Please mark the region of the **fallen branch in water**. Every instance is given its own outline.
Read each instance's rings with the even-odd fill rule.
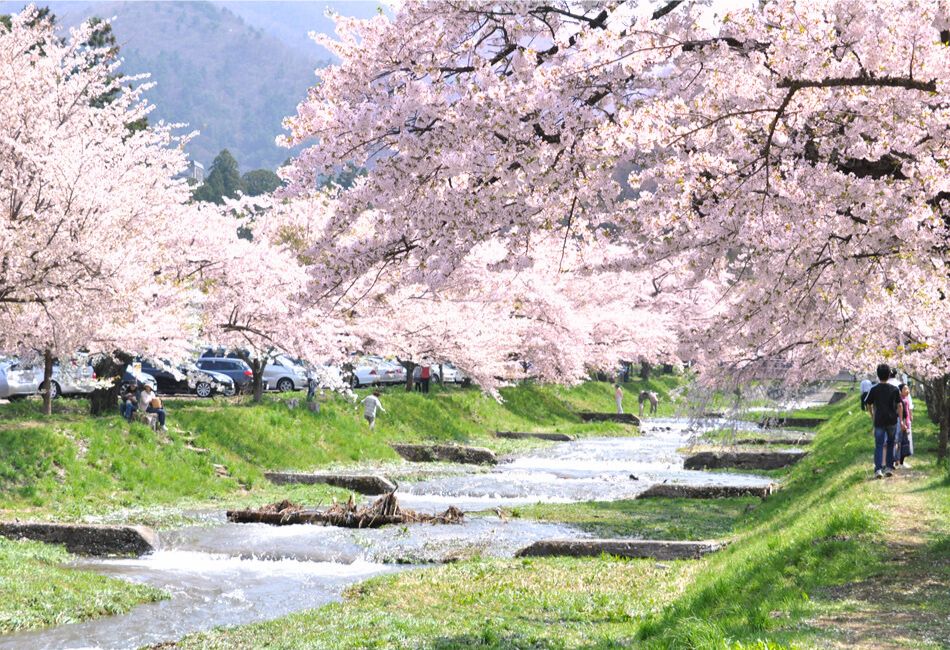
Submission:
[[[265,523],[275,525],[318,524],[352,528],[373,528],[393,524],[423,523],[442,524],[457,524],[463,521],[464,513],[452,505],[444,513],[433,515],[400,508],[394,491],[380,497],[369,506],[357,506],[352,497],[345,504],[336,503],[325,510],[306,509],[287,500],[254,509],[227,511],[227,520],[236,523]]]

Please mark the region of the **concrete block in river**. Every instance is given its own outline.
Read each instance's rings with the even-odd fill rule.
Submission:
[[[144,555],[159,548],[159,539],[157,533],[149,528],[141,526],[127,526],[76,524],[66,524],[31,522],[9,522],[0,524],[0,535],[14,539],[27,539],[47,543],[64,545],[68,551],[78,554],[99,556],[114,555]]]
[[[519,439],[534,438],[553,441],[573,441],[575,437],[567,434],[552,432],[525,432],[503,431],[496,431],[495,437],[513,439]]]
[[[619,413],[590,412],[578,412],[577,415],[584,421],[611,421],[640,426],[640,420],[637,416],[631,413],[617,414]]]
[[[773,492],[773,485],[761,486],[733,485],[697,485],[675,484],[655,484],[639,495],[637,498],[687,498],[712,499],[751,496],[765,498]]]
[[[485,448],[454,445],[426,444],[391,444],[392,448],[404,459],[415,462],[449,462],[471,464],[497,464],[497,458],[491,450]]]
[[[793,446],[802,445],[810,445],[813,441],[813,436],[810,434],[791,432],[784,432],[780,435],[772,433],[765,437],[747,438],[737,438],[734,442],[739,445],[770,445],[768,444]]]
[[[550,556],[595,557],[604,554],[628,558],[651,558],[661,560],[694,559],[721,548],[724,544],[714,541],[675,541],[653,540],[611,539],[551,539],[537,541],[517,552],[515,557],[546,557]]]
[[[764,419],[760,423],[760,427],[765,428],[798,427],[817,427],[827,421],[823,418],[793,417],[769,417]]]
[[[839,391],[834,391],[829,399],[828,404],[835,404],[847,398],[847,393]]]
[[[264,476],[270,481],[277,484],[325,484],[350,490],[367,495],[375,495],[389,493],[396,489],[395,484],[385,477],[379,475],[324,472],[312,473],[280,472],[265,472]]]
[[[770,470],[785,467],[797,462],[808,453],[798,450],[783,450],[781,451],[708,451],[698,452],[686,457],[684,465],[685,469],[695,470],[727,468]]]

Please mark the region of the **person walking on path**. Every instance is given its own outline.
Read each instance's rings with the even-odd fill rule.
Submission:
[[[377,413],[377,411],[386,412],[379,399],[380,391],[375,391],[371,394],[364,398],[361,402],[364,406],[364,417],[367,421],[371,430],[375,429],[375,424]]]
[[[866,410],[866,399],[868,394],[873,386],[872,381],[868,378],[866,378],[860,382],[861,402],[861,410]]]
[[[623,390],[619,384],[615,384],[615,398],[617,414],[624,414],[622,403],[623,397]]]
[[[877,368],[877,372],[880,382],[871,389],[867,397],[868,412],[873,423],[873,427],[875,443],[874,462],[875,468],[875,478],[893,475],[894,467],[894,444],[897,438],[898,422],[903,416],[903,410],[899,388],[887,382],[890,376],[890,367],[886,364],[880,364]]]
[[[903,468],[910,468],[905,459],[913,454],[912,423],[912,405],[909,392],[909,387],[905,384],[901,384],[899,388],[901,395],[901,399],[903,411],[901,422],[901,433],[899,437],[898,448],[896,455],[896,463]]]

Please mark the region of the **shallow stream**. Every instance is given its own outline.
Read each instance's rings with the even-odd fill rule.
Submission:
[[[583,537],[587,534],[571,526],[479,515],[467,517],[465,524],[436,526],[424,524],[357,530],[305,525],[278,527],[261,524],[229,524],[220,513],[209,525],[161,533],[162,550],[138,559],[82,559],[76,566],[127,580],[153,585],[171,593],[171,599],[138,607],[128,614],[0,637],[0,649],[133,648],[177,639],[191,632],[270,619],[338,600],[346,587],[371,576],[437,562],[480,556],[509,557],[535,540],[556,537]],[[539,502],[569,502],[631,498],[658,482],[704,485],[765,485],[770,479],[749,475],[713,473],[683,470],[683,456],[676,451],[688,444],[699,428],[747,425],[713,420],[698,423],[680,419],[653,419],[644,424],[640,437],[589,438],[556,444],[505,460],[489,472],[474,472],[400,485],[400,502],[413,509],[435,511],[453,505],[472,512]]]

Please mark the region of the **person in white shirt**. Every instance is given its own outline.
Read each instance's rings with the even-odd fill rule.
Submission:
[[[866,411],[866,406],[865,402],[866,398],[872,387],[872,381],[868,378],[866,378],[860,382],[861,402],[861,409]]]
[[[361,402],[364,406],[364,416],[369,424],[371,430],[375,429],[375,423],[377,411],[386,412],[379,399],[380,392],[376,391],[374,393],[364,398]]]

